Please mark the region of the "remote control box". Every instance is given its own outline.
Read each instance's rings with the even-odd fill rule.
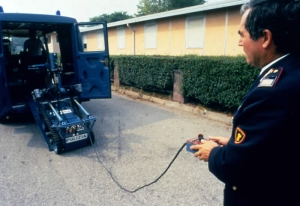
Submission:
[[[186,150],[189,152],[193,153],[197,152],[197,150],[193,150],[189,148],[193,145],[201,144],[201,140],[205,138],[203,136],[202,134],[198,134],[198,138],[192,138],[194,139],[187,140],[186,146]]]

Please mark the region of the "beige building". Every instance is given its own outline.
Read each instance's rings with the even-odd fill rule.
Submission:
[[[46,35],[46,36],[48,43],[48,48],[50,53],[54,52],[59,53],[60,53],[59,50],[60,52],[59,48],[59,44],[58,37],[56,33],[50,33]]]
[[[238,45],[239,34],[237,33],[241,17],[240,12],[240,7],[248,0],[229,0],[195,6],[130,19],[111,23],[108,24],[109,49],[110,55],[176,55],[186,55],[190,54],[199,55],[235,55],[242,54],[242,50]],[[101,29],[96,26],[88,29],[88,31],[82,32],[83,42],[86,47],[86,51],[97,51],[103,49],[103,34]]]

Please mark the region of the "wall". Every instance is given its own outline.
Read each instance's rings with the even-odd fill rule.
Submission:
[[[243,52],[242,47],[239,47],[238,45],[239,37],[238,32],[240,21],[241,16],[239,7],[235,7],[237,8],[232,8],[228,9],[228,25],[226,42],[226,55],[232,55],[243,54]]]
[[[118,48],[118,42],[117,27],[109,27],[108,30],[110,55],[160,55],[170,55],[174,56],[191,54],[200,55],[230,55],[235,56],[243,53],[242,49],[238,45],[239,36],[237,32],[238,30],[241,16],[239,12],[240,6],[235,7],[213,10],[188,15],[176,16],[169,18],[154,20],[157,25],[156,48],[145,48],[145,24],[150,22],[142,22],[123,26],[126,28],[125,37],[125,48]],[[204,16],[203,47],[191,48],[187,47],[187,24],[189,18],[195,16]],[[96,32],[92,30],[87,37],[88,50],[97,50],[97,39]]]

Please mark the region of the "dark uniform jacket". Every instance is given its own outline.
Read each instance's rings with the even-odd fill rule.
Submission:
[[[295,55],[290,54],[272,65],[261,74],[259,76],[245,96],[241,105],[234,115],[232,134],[227,146],[214,148],[211,152],[209,158],[209,170],[220,180],[225,183],[224,196],[224,205],[228,205],[232,206],[263,205],[271,206],[276,205],[300,205],[300,186],[299,182],[300,174],[300,147],[300,57]]]

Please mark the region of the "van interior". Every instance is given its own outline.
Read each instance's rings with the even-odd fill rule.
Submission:
[[[11,100],[13,106],[26,103],[26,98],[31,98],[31,92],[35,89],[41,89],[46,88],[48,79],[47,78],[47,67],[52,64],[57,64],[58,67],[62,68],[62,82],[65,84],[71,84],[75,81],[74,70],[74,63],[73,54],[74,50],[72,42],[72,38],[76,38],[72,34],[73,24],[56,24],[21,22],[17,22],[1,21],[3,49],[4,65],[9,93]],[[40,55],[33,56],[28,53],[28,51],[24,51],[24,43],[29,37],[29,30],[35,30],[37,39],[38,38],[42,41],[43,48]]]

